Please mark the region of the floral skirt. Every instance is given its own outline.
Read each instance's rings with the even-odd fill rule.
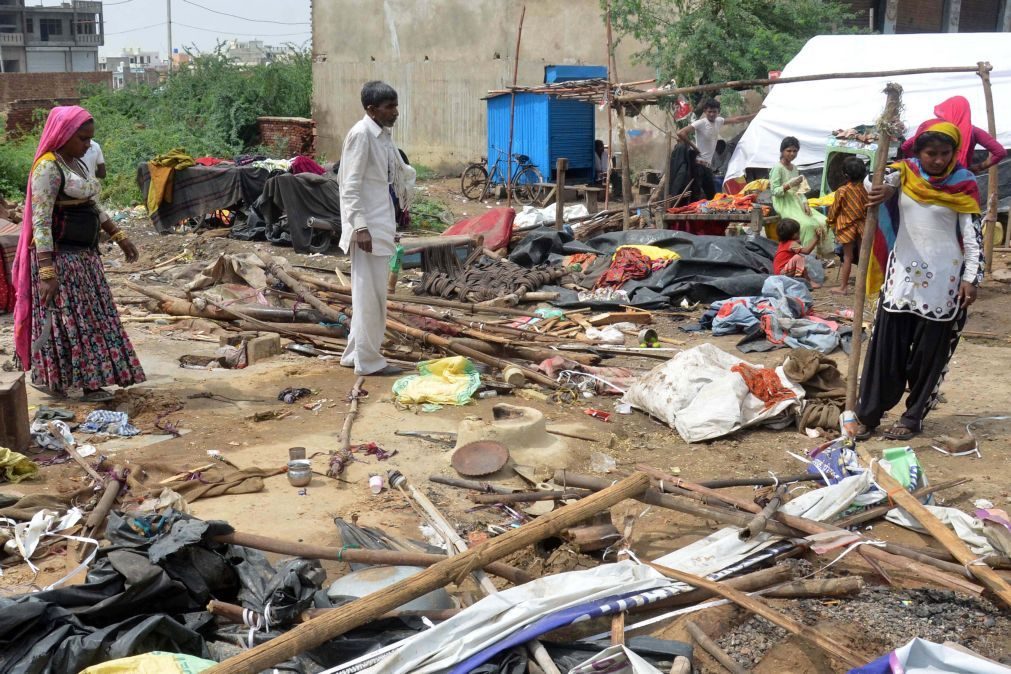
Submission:
[[[127,386],[145,381],[146,377],[130,341],[121,323],[116,306],[104,274],[101,258],[97,250],[57,251],[53,258],[60,286],[54,301],[50,341],[31,358],[31,378],[33,384],[44,387],[55,393],[64,393],[73,389],[93,389],[112,385]],[[41,336],[46,316],[40,301],[37,257],[33,254],[31,258],[32,292],[32,342]]]

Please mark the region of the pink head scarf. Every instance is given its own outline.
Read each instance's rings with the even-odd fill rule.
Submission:
[[[962,96],[953,96],[934,107],[934,114],[938,118],[951,123],[957,127],[961,134],[961,142],[956,153],[957,161],[964,167],[969,167],[975,144],[972,139],[973,133],[973,126],[971,120],[971,107],[967,99]]]
[[[31,312],[32,294],[30,263],[31,246],[33,239],[31,174],[26,189],[26,198],[23,211],[22,228],[13,265],[12,274],[16,296],[14,314],[14,333],[15,350],[22,368],[27,372],[31,368],[30,351],[32,320]],[[33,162],[33,170],[40,157],[61,147],[73,136],[82,125],[92,119],[91,113],[79,106],[59,106],[51,109],[47,118]]]

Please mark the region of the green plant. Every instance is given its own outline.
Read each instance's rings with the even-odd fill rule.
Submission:
[[[417,174],[417,180],[421,181],[433,179],[439,177],[438,172],[431,168],[422,164],[416,164],[418,163],[412,165]]]
[[[411,223],[412,229],[442,232],[454,222],[453,215],[443,202],[431,197],[419,197],[410,205]]]
[[[800,49],[807,40],[819,34],[860,32],[843,25],[852,15],[843,3],[827,0],[600,0],[603,10],[610,4],[612,25],[620,36],[631,36],[644,47],[635,57],[656,69],[659,82],[673,81],[682,86],[739,79],[762,79],[771,70],[781,69]]]

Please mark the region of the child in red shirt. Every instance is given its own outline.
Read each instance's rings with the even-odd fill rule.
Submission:
[[[777,225],[777,233],[780,243],[775,255],[773,265],[773,274],[798,278],[802,278],[814,289],[821,288],[820,284],[811,281],[806,268],[806,261],[805,256],[809,254],[817,247],[822,235],[821,230],[817,231],[815,237],[806,248],[799,243],[800,233],[800,226],[798,222],[788,218],[783,218]]]

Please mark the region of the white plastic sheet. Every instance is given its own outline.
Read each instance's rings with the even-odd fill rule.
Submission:
[[[433,674],[444,671],[475,653],[502,640],[528,623],[555,611],[622,593],[641,591],[671,585],[670,581],[651,568],[631,561],[623,561],[586,570],[552,575],[486,597],[444,622],[407,640],[399,652],[367,670],[368,674]]]
[[[730,371],[734,365],[746,362],[707,343],[683,352],[636,380],[627,391],[623,400],[674,427],[686,442],[698,442],[723,436],[744,428],[762,423],[799,404],[804,398],[804,390],[785,376],[781,368],[775,369],[781,384],[795,393],[797,398],[778,402],[767,409],[764,402],[751,393],[740,374]]]
[[[889,655],[891,671],[906,674],[936,674],[942,672],[946,674],[1010,674],[1011,669],[972,653],[944,644],[938,644],[919,638],[915,638]],[[850,672],[879,671],[868,668],[857,668]]]
[[[802,165],[824,161],[828,137],[833,130],[874,123],[884,107],[884,85],[892,80],[902,85],[903,120],[911,134],[921,122],[933,117],[933,107],[951,96],[962,95],[971,103],[973,124],[983,129],[987,127],[984,97],[980,79],[974,72],[857,79],[839,79],[785,84],[771,87],[762,109],[748,127],[732,155],[726,174],[727,179],[743,176],[745,168],[771,168],[780,159],[779,146],[785,135],[798,137],[801,148],[795,163]],[[864,72],[945,66],[973,66],[980,61],[988,61],[995,67],[990,76],[997,115],[1011,107],[1011,41],[1006,33],[931,33],[891,35],[825,35],[812,38],[782,71],[782,78],[837,72]],[[1001,123],[998,117],[997,140],[1005,147],[1011,147],[1011,125]]]
[[[553,203],[541,209],[530,206],[525,206],[522,211],[515,216],[513,226],[514,230],[523,230],[535,228],[542,225],[554,225],[556,205]],[[588,217],[589,213],[584,204],[578,203],[564,206],[563,215],[563,221],[568,222],[574,219]]]
[[[642,658],[622,645],[616,645],[608,648],[577,666],[569,670],[569,674],[663,674]]]
[[[994,549],[983,533],[984,529],[983,521],[955,508],[925,505],[924,507],[943,523],[952,528],[958,537],[967,544],[973,553],[982,556],[994,553]],[[927,532],[914,517],[901,508],[894,508],[886,513],[886,519],[901,526],[923,533]]]

